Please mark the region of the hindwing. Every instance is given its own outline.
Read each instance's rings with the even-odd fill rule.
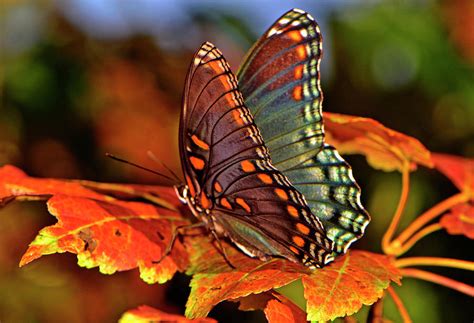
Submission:
[[[320,64],[322,52],[322,38],[319,27],[310,15],[298,9],[293,9],[286,13],[271,26],[250,50],[238,72],[239,84],[246,104],[253,115],[268,149],[274,164],[290,181],[295,188],[305,196],[314,218],[318,217],[326,229],[330,239],[335,242],[335,253],[344,253],[351,244],[362,236],[370,218],[360,202],[360,189],[353,177],[351,169],[334,148],[324,144],[324,131],[322,113],[322,105],[323,95],[320,84]]]

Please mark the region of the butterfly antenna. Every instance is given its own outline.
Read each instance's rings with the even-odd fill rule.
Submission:
[[[158,158],[156,156],[153,152],[149,151],[147,151],[147,153],[148,157],[157,163],[161,164],[163,167],[167,169],[169,173],[173,175],[178,182],[181,182],[181,180],[177,174],[161,160]]]
[[[110,158],[117,161],[133,166],[146,171],[150,172],[154,174],[165,178],[173,182],[174,183],[176,183],[175,179],[172,178],[166,175],[161,173],[145,167],[129,161],[123,159],[109,153],[106,153],[105,155]]]

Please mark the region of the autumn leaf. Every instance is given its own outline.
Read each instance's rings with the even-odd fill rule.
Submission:
[[[47,203],[49,212],[58,219],[58,223],[41,230],[20,261],[21,267],[43,255],[68,252],[77,254],[79,265],[89,268],[96,267],[103,273],[109,274],[138,267],[142,278],[149,283],[158,282],[162,283],[170,279],[176,271],[184,271],[188,263],[188,256],[182,244],[178,241],[171,254],[158,264],[151,263],[159,259],[168,245],[175,227],[179,225],[189,223],[178,212],[170,210],[177,206],[177,199],[171,188],[136,185],[125,185],[66,180],[33,178],[28,176],[16,167],[7,165],[0,168],[0,201],[5,203],[14,199],[49,199]],[[148,199],[156,204],[119,200],[111,195],[129,199]],[[158,207],[164,204],[167,208]],[[105,192],[110,195],[101,194]]]
[[[460,191],[465,192],[474,200],[474,159],[463,158],[461,157],[444,154],[434,153],[433,158],[435,168],[451,180],[452,182]]]
[[[55,194],[62,194],[72,196],[90,198],[100,200],[108,200],[107,196],[95,192],[82,186],[78,183],[70,181],[51,179],[42,179],[29,177],[22,170],[10,165],[6,165],[0,168],[0,203],[4,204],[4,203],[18,198],[29,199],[46,198]]]
[[[315,321],[326,321],[333,320],[338,317],[349,315],[358,312],[363,305],[370,305],[374,303],[383,295],[383,291],[388,287],[391,281],[400,283],[401,274],[395,266],[391,257],[359,250],[352,250],[329,265],[319,270],[315,270],[311,275],[305,275],[302,279],[307,306],[308,320]]]
[[[0,205],[8,202],[14,199],[31,200],[38,199],[46,199],[56,194],[60,194],[68,196],[83,197],[100,200],[129,199],[135,199],[140,198],[170,209],[175,210],[181,205],[172,187],[155,186],[147,185],[121,184],[98,183],[91,181],[85,181],[37,178],[27,176],[22,170],[10,165],[6,165],[0,168]]]
[[[474,205],[468,203],[464,204],[460,204],[452,208],[449,213],[443,216],[440,221],[440,225],[447,230],[448,233],[454,235],[463,235],[471,239],[474,239]]]
[[[305,312],[287,298],[275,291],[270,291],[259,294],[252,294],[246,297],[241,298],[235,301],[241,302],[240,303],[239,309],[244,311],[255,310],[259,309],[263,310],[269,323],[300,323],[307,322]]]
[[[201,323],[213,323],[218,321],[211,318],[205,318],[194,320],[188,319],[183,316],[174,314],[170,314],[148,306],[142,305],[135,309],[130,310],[123,314],[118,323],[140,323],[161,322],[174,323],[172,322],[181,323],[188,323],[192,322]]]
[[[366,156],[368,162],[372,167],[386,171],[402,170],[404,163],[408,162],[411,170],[416,169],[417,165],[420,165],[431,168],[433,165],[429,151],[416,139],[383,126],[380,122],[372,119],[326,112],[324,115],[325,119],[324,123],[327,134],[327,142],[337,148],[340,153],[345,154],[362,154]]]
[[[384,289],[388,287],[391,281],[400,283],[400,273],[393,263],[391,257],[362,251],[352,251],[326,267],[312,271],[308,270],[302,266],[283,259],[274,259],[264,262],[249,258],[224,244],[226,252],[231,263],[238,268],[233,269],[229,266],[211,243],[194,240],[187,240],[191,264],[187,274],[194,274],[191,283],[191,292],[186,307],[186,316],[192,318],[205,317],[215,305],[225,300],[239,300],[252,294],[259,294],[286,285],[302,277],[305,290],[305,297],[308,303],[308,320],[331,320],[337,317],[353,314],[361,308],[363,304],[370,305],[382,296]],[[249,310],[253,307],[248,303],[241,304],[241,308]],[[258,298],[254,309],[261,308],[262,299]],[[273,302],[271,308],[282,307]]]
[[[47,203],[49,212],[59,220],[56,224],[42,229],[31,244],[21,260],[20,265],[22,266],[44,255],[56,253],[70,252],[78,255],[78,265],[88,268],[98,267],[103,274],[111,274],[115,272],[139,268],[141,278],[149,283],[159,282],[163,283],[170,279],[176,271],[183,271],[187,265],[187,254],[180,242],[176,243],[171,254],[158,264],[151,263],[159,259],[168,245],[175,227],[187,222],[175,212],[148,204],[135,202],[93,200],[85,198],[55,195]]]
[[[299,278],[310,271],[305,267],[282,259],[274,259],[264,262],[247,256],[225,243],[222,244],[231,263],[237,268],[233,269],[228,265],[223,257],[211,243],[208,238],[199,238],[197,239],[187,239],[187,247],[190,257],[191,264],[187,273],[194,276],[191,281],[191,291],[186,306],[186,317],[193,318],[205,317],[214,306],[225,300],[233,300],[253,294],[257,294],[286,285]]]

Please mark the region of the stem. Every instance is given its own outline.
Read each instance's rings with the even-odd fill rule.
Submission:
[[[454,206],[460,203],[468,201],[468,196],[464,193],[460,192],[444,200],[431,208],[425,212],[421,215],[406,228],[399,236],[395,241],[400,244],[404,244],[413,234],[426,224],[432,220],[445,212],[450,209]]]
[[[390,285],[387,290],[395,304],[402,318],[404,323],[411,323],[412,321],[410,317],[406,308],[398,295],[395,291]]]
[[[375,323],[383,322],[383,308],[385,295],[384,294],[381,298],[370,307],[369,314],[366,322]]]
[[[419,231],[409,239],[406,243],[402,244],[400,242],[399,238],[395,239],[392,243],[392,246],[395,250],[395,256],[399,256],[403,254],[408,251],[411,247],[424,237],[434,232],[442,229],[442,227],[439,223],[435,223],[425,227],[425,228]],[[399,246],[400,247],[395,247],[395,246]]]
[[[425,271],[411,268],[401,269],[402,276],[416,278],[435,283],[455,290],[465,294],[469,296],[474,297],[474,287],[454,280],[446,277]]]
[[[437,266],[454,268],[467,270],[474,271],[474,262],[467,261],[455,259],[434,257],[409,257],[405,258],[402,258],[395,261],[395,265],[400,268],[411,266]]]
[[[405,208],[408,197],[410,187],[410,177],[409,164],[406,160],[403,165],[402,172],[402,189],[401,194],[398,205],[391,222],[389,226],[382,239],[382,249],[384,253],[390,255],[394,254],[397,247],[390,243],[390,242],[396,230],[402,215]]]

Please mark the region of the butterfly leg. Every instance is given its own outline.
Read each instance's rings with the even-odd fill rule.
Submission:
[[[170,242],[162,255],[159,260],[153,261],[152,262],[153,264],[157,264],[161,262],[165,257],[169,255],[179,234],[180,234],[180,230],[184,230],[184,231],[192,229],[206,226],[207,225],[203,222],[200,222],[196,223],[177,226],[173,232]]]
[[[211,230],[211,232],[214,238],[217,243],[217,248],[224,258],[226,262],[232,269],[236,269],[237,268],[233,265],[228,257],[226,252],[221,243],[221,241],[218,236],[215,230]]]

